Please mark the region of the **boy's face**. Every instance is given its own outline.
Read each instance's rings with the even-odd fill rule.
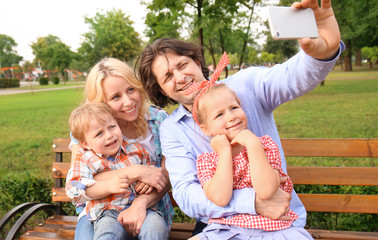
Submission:
[[[201,126],[201,128],[206,135],[213,136],[222,134],[226,135],[228,140],[230,141],[235,138],[238,133],[247,128],[247,118],[236,97],[232,91],[228,89],[222,89],[207,95],[202,98],[201,101],[205,101],[203,105],[203,109],[201,111],[204,115],[204,122]]]
[[[85,140],[82,144],[86,149],[91,150],[95,152],[100,154],[111,155],[115,155],[118,151],[122,144],[122,133],[120,128],[118,124],[112,116],[107,114],[102,117],[104,122],[100,122],[96,119],[90,119],[88,131],[84,134]]]
[[[156,57],[152,64],[152,71],[156,78],[158,83],[162,89],[164,95],[177,101],[183,104],[187,109],[191,111],[193,102],[196,95],[199,91],[195,91],[187,96],[184,91],[191,86],[194,82],[200,82],[205,80],[201,69],[200,64],[196,63],[193,59],[187,56],[179,56],[170,52],[168,52],[163,55]]]

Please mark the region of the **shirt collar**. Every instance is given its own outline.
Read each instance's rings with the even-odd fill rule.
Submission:
[[[189,118],[192,118],[193,117],[191,112],[190,112],[180,103],[178,108],[175,110],[175,114],[174,119],[175,121],[179,121],[185,116]]]

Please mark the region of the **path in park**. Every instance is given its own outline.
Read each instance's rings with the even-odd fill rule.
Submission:
[[[84,87],[84,84],[80,82],[78,85],[74,85],[63,87],[52,88],[40,89],[19,89],[15,88],[7,89],[0,89],[0,95],[7,95],[25,93],[35,92],[48,91],[57,90],[73,88],[80,88]],[[26,82],[20,82],[20,87],[31,86],[32,87],[40,84],[37,82],[30,82],[32,83]]]

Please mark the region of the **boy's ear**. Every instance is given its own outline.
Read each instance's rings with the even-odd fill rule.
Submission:
[[[86,141],[84,141],[80,143],[83,147],[84,148],[88,150],[91,150],[91,148]]]
[[[204,124],[200,124],[200,127],[204,134],[208,136],[210,136],[211,135],[208,130]]]

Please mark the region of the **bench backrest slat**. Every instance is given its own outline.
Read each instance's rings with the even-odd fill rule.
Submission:
[[[282,143],[286,156],[323,157],[378,157],[378,139],[282,139]],[[337,185],[378,186],[378,167],[312,167],[288,166],[288,173],[295,184],[326,185]],[[378,195],[328,194],[298,194],[307,211],[320,212],[344,212],[367,213],[378,213]],[[68,162],[53,162],[53,178],[64,180],[66,178],[70,165]],[[53,152],[58,153],[70,153],[68,146],[71,140],[67,138],[59,138],[53,140]],[[55,187],[53,190],[53,201],[58,202],[72,202],[65,194],[65,189],[60,187]]]
[[[286,157],[294,156],[307,157],[378,157],[378,139],[281,139],[281,141]]]

